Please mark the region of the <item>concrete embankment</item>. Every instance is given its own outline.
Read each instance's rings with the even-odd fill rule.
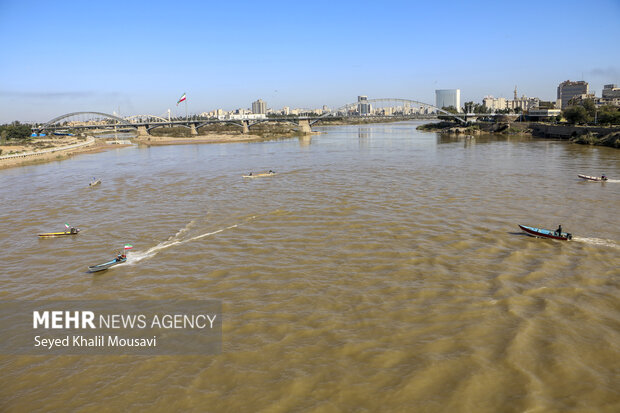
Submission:
[[[589,126],[567,125],[556,125],[540,123],[531,123],[530,127],[533,136],[544,138],[567,139],[577,143],[599,145],[609,146],[619,148],[620,146],[620,127]]]

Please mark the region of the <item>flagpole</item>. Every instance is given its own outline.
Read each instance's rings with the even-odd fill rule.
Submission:
[[[185,102],[186,116],[186,121],[188,121],[188,115],[187,102],[187,98],[185,98]]]

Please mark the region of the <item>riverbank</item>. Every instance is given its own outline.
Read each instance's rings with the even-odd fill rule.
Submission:
[[[42,163],[57,160],[63,160],[80,153],[98,152],[107,149],[108,145],[91,137],[86,138],[70,137],[62,138],[34,139],[0,145],[0,169]]]
[[[416,129],[423,131],[436,132],[454,135],[467,135],[472,136],[483,134],[518,135],[524,135],[539,138],[546,138],[567,140],[574,143],[620,148],[620,127],[582,126],[555,124],[550,124],[535,122],[492,123],[486,122],[476,122],[466,126],[462,126],[454,122],[443,121],[421,125]]]
[[[423,131],[445,133],[455,135],[466,135],[493,134],[527,134],[531,135],[532,133],[529,123],[500,123],[476,122],[466,126],[454,122],[446,121],[442,121],[434,123],[424,124],[417,127],[417,130]]]

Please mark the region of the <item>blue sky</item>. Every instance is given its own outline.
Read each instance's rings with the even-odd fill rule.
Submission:
[[[0,37],[3,46],[0,61],[0,123],[14,121],[44,121],[72,111],[118,111],[122,114],[162,114],[169,108],[180,115],[185,109],[174,105],[179,97],[186,91],[190,114],[219,109],[248,108],[257,97],[267,101],[269,107],[336,107],[354,101],[360,93],[372,98],[399,97],[434,103],[434,89],[461,88],[461,101],[480,101],[486,95],[510,97],[516,84],[520,94],[555,100],[556,87],[562,80],[586,80],[599,97],[604,83],[620,83],[620,0],[566,1],[448,1],[438,2],[392,1],[220,2],[200,1],[110,1],[104,2],[0,0]]]

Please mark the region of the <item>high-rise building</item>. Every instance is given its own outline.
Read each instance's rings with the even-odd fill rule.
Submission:
[[[443,90],[436,90],[436,107],[441,108],[453,106],[459,112],[461,111],[460,104],[460,89],[445,89]]]
[[[597,105],[611,105],[620,107],[620,88],[618,88],[616,84],[609,84],[604,86],[602,92],[602,97],[595,100]]]
[[[358,109],[358,113],[361,115],[368,115],[370,114],[372,109],[370,103],[369,105],[367,96],[358,96],[358,103],[357,107]]]
[[[258,99],[258,100],[252,103],[252,113],[255,114],[265,114],[267,113],[267,109],[266,102],[265,102],[260,99]]]
[[[579,81],[573,82],[568,80],[559,84],[557,91],[557,98],[560,108],[563,109],[568,106],[570,99],[583,95],[587,95],[589,92],[589,86],[587,82],[583,81]]]
[[[615,84],[607,84],[609,85],[604,85],[604,87],[602,91],[602,98],[607,99],[615,99],[620,98],[620,88]]]

